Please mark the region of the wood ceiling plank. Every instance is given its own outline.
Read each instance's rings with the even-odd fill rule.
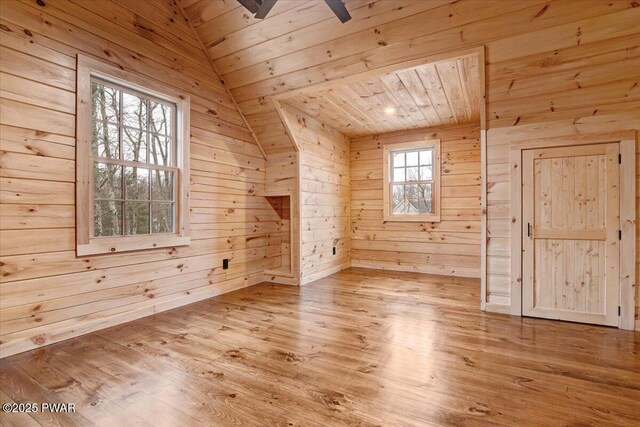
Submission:
[[[464,68],[465,64],[462,62],[462,58],[457,58],[456,62],[461,89],[464,99],[464,104],[466,112],[466,121],[470,121],[473,115],[473,114],[469,92],[467,89],[467,81],[464,72]]]
[[[480,117],[480,106],[483,101],[480,81],[479,60],[478,56],[470,56],[458,59],[460,77],[466,97],[468,112],[468,121],[477,121]]]
[[[456,123],[465,123],[467,120],[467,110],[464,92],[458,71],[458,65],[456,60],[440,63],[435,66],[450,109],[453,114],[453,117]]]
[[[440,118],[437,113],[429,96],[418,76],[416,70],[413,69],[408,71],[401,71],[397,73],[398,76],[408,91],[414,102],[430,125],[433,126],[440,124]]]
[[[393,51],[397,55],[403,53],[390,47],[396,43],[436,34],[447,26],[445,22],[459,22],[461,26],[471,24],[478,20],[483,19],[488,12],[476,8],[472,11],[468,3],[439,4],[419,1],[413,1],[399,12],[392,10],[381,16],[379,24],[373,27],[367,27],[359,31],[339,37],[340,28],[334,28],[335,35],[331,37],[321,32],[312,37],[307,46],[300,49],[283,49],[283,45],[290,45],[295,41],[296,33],[291,33],[292,41],[284,40],[277,46],[272,47],[269,52],[257,52],[245,60],[245,53],[250,50],[237,52],[232,55],[217,60],[224,68],[221,72],[232,88],[254,83],[256,76],[264,76],[267,69],[266,60],[273,67],[274,77],[299,71],[306,67],[316,67],[334,61],[350,58],[358,58],[354,61],[361,61],[367,51]],[[409,16],[392,19],[393,15],[404,11],[410,7],[420,6],[435,5],[440,7],[419,11]],[[506,12],[516,7],[523,8],[523,4],[517,0],[513,3],[507,2]],[[436,43],[422,51],[434,51]],[[424,21],[434,22],[432,26],[425,26]],[[367,25],[371,20],[364,20]],[[266,59],[258,61],[261,56]],[[342,26],[348,27],[350,23]],[[459,29],[457,35],[459,41]]]
[[[389,127],[393,127],[390,117],[383,113],[385,106],[382,102],[372,91],[364,82],[359,82],[350,85],[354,91],[361,99],[365,103],[369,106],[369,110],[374,111],[383,118],[382,123],[386,123]],[[370,128],[377,133],[382,125],[379,124]]]
[[[507,45],[503,40],[510,40],[511,55],[519,54],[524,55],[575,45],[576,28],[590,28],[589,37],[590,42],[632,34],[636,30],[631,21],[637,21],[640,10],[631,7],[628,2],[618,3],[588,2],[589,6],[576,11],[574,2],[558,1],[555,8],[550,7],[544,14],[545,18],[538,22],[532,21],[532,16],[540,12],[544,5],[526,2],[529,7],[495,16],[496,9],[506,11],[520,3],[502,1],[494,10],[494,16],[423,36],[415,37],[407,36],[397,43],[371,49],[367,54],[358,54],[299,70],[277,78],[272,78],[234,90],[238,100],[242,101],[251,96],[271,95],[379,68],[411,58],[418,58],[445,51],[452,51],[484,43],[489,47],[498,44],[502,48],[507,49]],[[538,39],[544,35],[547,28],[554,28],[554,38],[544,36],[547,44],[532,40],[525,40],[527,35],[522,33],[519,27],[535,29],[540,28]],[[591,18],[557,27],[553,25],[559,22],[565,22],[569,13],[577,19],[585,14]],[[488,61],[501,60],[497,50],[488,49],[489,55],[495,55]],[[355,40],[351,42],[360,45],[372,37],[363,33],[361,41]],[[475,8],[474,12],[476,16],[485,12],[484,8]],[[601,13],[607,13],[607,19],[599,19]],[[612,13],[621,8],[622,12]]]
[[[416,71],[424,88],[428,93],[434,107],[440,118],[440,123],[445,124],[455,123],[455,119],[452,111],[450,107],[437,70],[435,66],[436,65],[428,64],[423,67],[417,68]]]
[[[313,94],[312,96],[301,96],[285,100],[285,103],[298,110],[303,112],[308,115],[314,117],[320,117],[320,109],[321,99]]]
[[[454,121],[450,116],[452,109],[456,112],[455,122],[466,123],[479,119],[480,99],[479,76],[477,54],[473,59],[462,57],[441,61],[437,65],[421,66],[370,77],[364,80],[321,89],[316,92],[304,92],[282,100],[288,105],[337,129],[350,136],[437,126],[448,123],[441,119],[433,105],[431,92],[426,89],[417,72],[426,68],[425,74],[431,73],[432,86],[436,91],[432,98],[442,103],[440,110],[445,112],[448,122]],[[443,67],[447,74],[441,82],[437,67]],[[395,108],[395,113],[386,112],[387,108]],[[445,84],[451,86],[448,94],[444,88]]]
[[[350,131],[367,125],[350,116],[347,112],[334,102],[332,96],[326,93],[320,94],[321,102],[320,108],[322,121],[334,128],[340,130]]]
[[[214,17],[207,21],[202,21],[201,24],[194,25],[205,46],[209,49],[209,53],[213,59],[218,57],[214,53],[219,45],[227,44],[229,39],[248,37],[252,40],[248,42],[255,43],[253,37],[262,33],[265,29],[274,27],[281,28],[286,21],[293,19],[289,14],[283,15],[292,9],[308,5],[297,0],[279,0],[265,19],[256,18],[246,9],[238,4],[239,7],[230,9],[224,13]],[[268,33],[265,37],[269,37]]]
[[[380,114],[383,107],[380,106],[379,103],[369,88],[361,82],[357,82],[349,85],[351,90],[358,96],[363,104],[367,106],[368,111],[374,111],[378,112],[383,119],[383,123],[388,123],[388,118]],[[378,128],[382,126],[380,122],[375,124],[372,123],[369,128],[371,131],[378,132]]]
[[[202,16],[206,15],[209,17],[208,20],[238,6],[237,0],[220,0],[216,1],[202,0],[180,0],[185,12],[187,9],[191,12],[187,15],[191,20],[191,15],[194,15],[196,12]]]
[[[622,38],[629,36],[629,21],[638,14],[626,0],[605,2],[585,0],[585,7],[577,8],[572,0],[488,1],[483,8],[477,8],[473,1],[464,0],[387,21],[376,13],[388,1],[382,0],[373,4],[369,23],[376,17],[380,23],[345,34],[341,32],[359,20],[355,19],[346,26],[330,25],[331,19],[289,32],[256,46],[245,48],[216,60],[220,65],[229,60],[224,82],[230,85],[242,108],[246,108],[247,114],[267,115],[272,113],[271,96],[350,76],[442,51],[453,51],[472,45],[487,44],[490,62],[500,61],[508,74],[518,64],[510,59],[513,55],[526,56],[529,51],[531,59],[528,63],[546,73],[563,70],[563,65],[554,63],[556,58],[543,55],[553,63],[543,62],[540,44],[528,43],[524,53],[507,45],[507,41],[525,41],[535,36],[542,37],[548,29],[564,37],[556,37],[544,46],[545,52],[558,48],[560,52],[578,49],[583,64],[585,60],[584,48],[575,45],[575,31],[578,26],[584,31],[580,41],[603,45],[605,40],[621,40],[620,45],[624,49]],[[472,100],[477,89],[466,79],[466,70],[460,69],[458,73],[463,100],[466,120],[476,115]],[[436,109],[437,102],[432,101],[433,113],[442,114],[443,107]],[[528,68],[514,71],[530,76]],[[622,20],[620,25],[609,25],[618,18]],[[603,47],[600,54],[609,55],[609,51]],[[489,79],[495,79],[496,74],[488,72]],[[508,79],[508,75],[502,74],[501,78]],[[351,105],[358,105],[352,98]]]
[[[354,120],[356,124],[361,125],[359,126],[367,127],[372,121],[368,116],[362,113],[362,111],[354,106],[346,99],[340,95],[344,88],[341,87],[334,91],[329,91],[325,92],[323,96],[327,101],[332,103],[338,107],[346,114]]]
[[[368,80],[365,83],[366,87],[372,92],[373,97],[376,101],[378,106],[378,111],[383,112],[392,118],[388,119],[390,123],[396,122],[401,123],[403,127],[409,128],[413,128],[418,126],[409,113],[407,106],[404,105],[395,98],[394,94],[390,93],[383,83],[379,78]],[[385,111],[388,108],[394,108],[396,113],[389,114]]]
[[[608,3],[609,6],[616,6],[618,11],[614,13],[613,7],[609,8],[603,16],[593,13],[598,10],[597,5],[589,6],[588,11],[574,11],[571,19],[578,19],[578,15],[582,15],[590,12],[582,21],[572,22],[550,28],[543,28],[531,32],[515,34],[509,37],[503,37],[491,43],[491,49],[487,49],[487,62],[491,63],[505,61],[524,56],[537,54],[553,50],[571,47],[577,44],[586,44],[619,37],[637,35],[637,24],[640,20],[640,10],[637,3],[633,2],[627,5],[616,3]],[[588,31],[575,33],[577,28],[588,29]]]
[[[409,116],[417,125],[425,127],[429,125],[428,120],[416,103],[410,93],[401,80],[397,73],[390,73],[380,77],[382,82],[388,90],[388,95],[396,100],[398,104],[402,106]]]
[[[440,81],[445,92],[448,104],[453,114],[456,123],[461,123],[466,122],[467,118],[466,103],[459,76],[457,62],[454,60],[444,63],[436,64],[436,69],[439,75]]]
[[[345,85],[341,87],[340,96],[352,104],[356,108],[378,125],[391,129],[391,127],[387,124],[385,116],[379,112],[371,108],[353,89],[350,85]]]
[[[185,13],[194,27],[198,27],[200,25],[234,9],[240,7],[240,4],[235,0],[220,0],[216,1],[198,0],[181,0]]]
[[[225,36],[224,40],[208,49],[210,54],[213,58],[220,58],[251,47],[256,46],[297,30],[301,29],[325,20],[335,19],[335,16],[323,1],[307,0],[279,0],[274,8],[266,19],[259,21],[252,25],[238,30]]]
[[[279,74],[298,68],[301,61],[317,60],[324,62],[334,57],[334,50],[344,45],[343,38],[348,38],[352,48],[366,40],[362,37],[371,38],[372,33],[376,38],[376,45],[381,46],[388,42],[375,27],[431,9],[451,0],[438,0],[434,2],[427,2],[411,0],[394,1],[384,0],[378,1],[357,0],[346,3],[353,19],[347,24],[341,26],[333,15],[325,20],[287,33],[261,44],[255,46],[247,45],[238,46],[225,56],[216,59],[223,75],[259,64],[261,65],[233,78],[232,81],[246,81],[257,72],[259,76],[268,60],[277,67]],[[304,54],[295,54],[297,51]],[[360,33],[359,37],[353,36]]]
[[[195,27],[197,32],[205,46],[208,48],[211,46],[221,42],[229,34],[251,25],[255,20],[249,11],[243,7],[239,6],[230,10],[223,14],[218,16]]]

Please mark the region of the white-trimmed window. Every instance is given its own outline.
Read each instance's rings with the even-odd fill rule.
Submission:
[[[77,255],[83,255],[118,252],[189,244],[188,198],[189,96],[152,82],[147,77],[125,71],[94,59],[78,55],[77,116]]]
[[[424,221],[435,222],[440,221],[440,140],[427,140],[418,142],[385,145],[383,150],[384,160],[384,183],[383,208],[385,221]]]

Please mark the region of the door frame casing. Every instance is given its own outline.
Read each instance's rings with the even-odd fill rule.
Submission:
[[[522,141],[510,150],[511,174],[511,210],[512,214],[510,231],[511,251],[511,305],[510,314],[522,317],[522,266],[523,262],[522,219],[522,165],[523,151],[530,149],[614,143],[619,143],[619,152],[623,158],[620,167],[620,229],[622,233],[622,239],[620,243],[620,280],[619,303],[621,310],[617,325],[621,329],[634,330],[635,313],[636,265],[636,167],[635,162],[637,136],[634,130],[601,134],[589,134]],[[633,194],[633,197],[623,197],[627,194]]]

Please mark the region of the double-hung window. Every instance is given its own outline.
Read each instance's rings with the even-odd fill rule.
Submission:
[[[77,254],[83,255],[155,248],[188,244],[188,124],[189,98],[157,84],[150,87],[148,78],[124,71],[90,58],[78,56],[77,171]]]
[[[440,221],[440,202],[439,198],[440,188],[440,140],[428,140],[419,142],[384,145],[384,196],[384,221]]]

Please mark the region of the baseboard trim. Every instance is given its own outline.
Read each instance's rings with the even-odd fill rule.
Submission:
[[[461,273],[453,271],[453,272],[437,268],[423,267],[414,267],[390,265],[382,265],[363,261],[353,260],[351,262],[351,267],[395,271],[437,275],[480,279],[480,271],[466,272]]]
[[[511,315],[511,306],[509,305],[500,304],[492,303],[486,303],[485,305],[485,309],[484,311],[493,313],[506,314]]]

